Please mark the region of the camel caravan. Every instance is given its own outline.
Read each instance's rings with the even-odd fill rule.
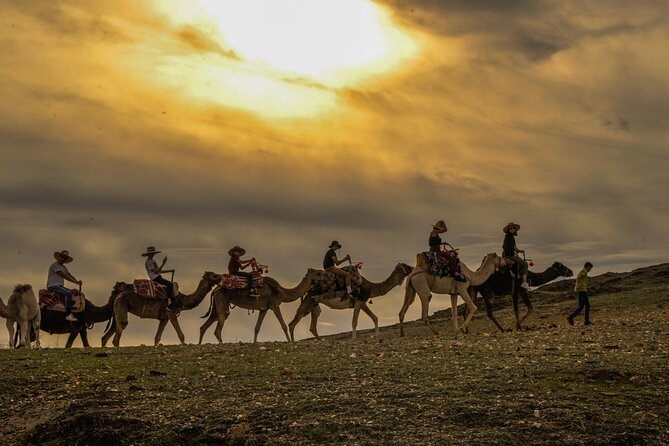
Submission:
[[[477,308],[475,301],[479,294],[483,297],[488,317],[500,331],[506,331],[493,316],[494,296],[512,295],[517,331],[533,311],[528,292],[530,286],[538,286],[561,277],[572,277],[572,270],[556,261],[546,271],[538,273],[527,270],[533,264],[525,259],[525,252],[517,247],[515,239],[521,226],[511,222],[503,228],[504,237],[502,257],[494,253],[487,253],[478,269],[473,270],[459,260],[459,251],[439,237],[448,230],[444,221],[440,220],[432,226],[428,241],[429,250],[417,253],[415,267],[399,262],[382,282],[373,282],[361,275],[362,263],[353,263],[349,254],[339,259],[338,252],[343,246],[337,241],[332,241],[324,255],[322,269],[308,268],[301,280],[293,287],[286,287],[267,274],[268,267],[258,263],[254,257],[244,259],[247,250],[237,245],[230,249],[227,273],[204,271],[196,288],[189,294],[182,292],[174,279],[174,269],[166,269],[167,256],[159,264],[155,257],[162,252],[150,245],[142,254],[147,277],[135,279],[132,283],[116,282],[105,305],[95,306],[82,291],[82,281],[74,277],[67,267],[74,259],[67,250],[54,252],[54,260],[48,270],[46,288],[38,290],[36,297],[31,285],[16,285],[6,305],[0,297],[0,315],[6,319],[10,341],[17,347],[31,348],[32,341],[39,348],[39,329],[51,334],[69,334],[65,347],[70,348],[78,336],[85,347],[90,347],[87,332],[96,323],[107,323],[102,339],[102,347],[113,337],[113,345],[118,348],[123,333],[129,322],[128,314],[159,321],[153,345],[158,345],[168,322],[173,326],[181,344],[185,344],[185,336],[177,320],[183,311],[195,309],[209,296],[209,306],[199,333],[199,345],[210,327],[215,324],[214,335],[221,344],[223,327],[233,308],[237,307],[258,313],[253,340],[255,344],[267,311],[271,311],[279,322],[287,341],[295,341],[294,329],[304,317],[310,316],[310,331],[316,339],[321,339],[316,327],[322,306],[335,310],[353,310],[352,325],[352,340],[357,338],[356,328],[361,310],[372,320],[377,338],[379,334],[378,318],[369,307],[373,298],[382,297],[406,281],[404,298],[399,314],[400,337],[405,335],[404,317],[418,295],[421,305],[421,320],[436,334],[436,330],[429,320],[429,305],[433,293],[450,295],[453,327],[455,336],[468,333],[468,326]],[[294,318],[286,325],[281,310],[281,304],[300,301]],[[587,289],[587,272],[577,284],[580,306],[574,316],[585,306],[588,324],[589,302],[581,300],[581,287]],[[464,301],[464,322],[458,327],[457,305],[460,298]],[[526,304],[527,313],[519,317],[519,298]],[[66,282],[76,284],[76,288],[65,287]]]

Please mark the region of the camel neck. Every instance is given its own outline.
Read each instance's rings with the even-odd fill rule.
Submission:
[[[538,286],[543,285],[561,276],[558,271],[553,267],[549,267],[546,271],[539,273],[534,273],[530,271],[528,273],[528,278],[532,285],[533,286]]]
[[[183,300],[185,309],[190,309],[195,307],[199,305],[202,301],[206,295],[213,287],[209,282],[204,279],[201,279],[198,286],[195,291],[191,294],[183,296]]]
[[[370,294],[370,298],[387,295],[392,289],[401,284],[405,276],[400,272],[394,270],[387,279],[383,281],[378,283],[372,282],[368,280],[363,277],[364,287],[368,289]]]
[[[285,297],[289,298],[298,297],[302,297],[308,290],[311,283],[311,278],[307,274],[295,287],[291,288],[285,288],[280,285],[278,285]]]
[[[9,316],[9,309],[2,299],[0,299],[0,316],[4,318],[8,318]]]
[[[494,262],[490,259],[486,259],[479,269],[476,271],[470,271],[465,265],[464,268],[466,271],[471,286],[477,286],[485,282],[496,270]]]

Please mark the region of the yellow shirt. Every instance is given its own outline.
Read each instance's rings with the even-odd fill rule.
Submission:
[[[580,292],[587,292],[588,284],[588,271],[584,268],[578,273],[575,286],[575,291]]]

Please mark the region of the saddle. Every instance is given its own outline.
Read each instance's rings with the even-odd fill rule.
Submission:
[[[65,297],[57,293],[44,289],[40,289],[38,293],[39,301],[39,308],[53,311],[66,312],[65,303]],[[72,300],[72,313],[78,313],[83,312],[85,308],[85,295],[79,293],[79,289],[71,289],[73,297]]]
[[[164,286],[149,279],[135,279],[133,282],[134,293],[142,297],[163,300],[167,300],[167,288]],[[174,291],[175,297],[178,293],[178,285],[175,281],[174,286]]]
[[[452,270],[450,262],[443,256],[441,252],[435,252],[429,251],[421,253],[427,265],[427,273],[441,277],[449,276],[453,277],[457,273],[456,269]],[[446,253],[457,258],[457,255],[451,251],[445,251]]]
[[[221,286],[226,289],[248,289],[248,278],[230,274],[221,274]],[[252,271],[253,279],[253,285],[256,289],[263,287],[264,280],[261,271]]]
[[[313,298],[328,299],[339,297],[340,298],[347,293],[345,279],[332,273],[322,270],[318,270],[312,280],[310,288],[308,292]],[[341,269],[351,274],[351,286],[353,298],[358,299],[366,300],[367,298],[364,292],[362,276],[360,275],[359,268],[350,264]]]

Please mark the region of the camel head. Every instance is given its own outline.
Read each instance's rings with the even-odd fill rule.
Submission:
[[[494,264],[496,268],[500,268],[502,264],[503,260],[502,257],[499,256],[495,253],[488,253],[485,257],[483,261],[484,264],[486,261],[490,261]]]
[[[559,262],[554,262],[551,267],[552,268],[556,270],[560,275],[562,277],[572,277],[573,275],[573,271],[561,263]]]
[[[207,282],[212,285],[216,285],[220,283],[221,279],[221,275],[213,272],[207,271],[203,274],[202,278]]]
[[[404,263],[399,263],[395,266],[394,271],[395,273],[399,273],[403,275],[405,277],[409,275],[413,270],[413,267],[410,266]]]

